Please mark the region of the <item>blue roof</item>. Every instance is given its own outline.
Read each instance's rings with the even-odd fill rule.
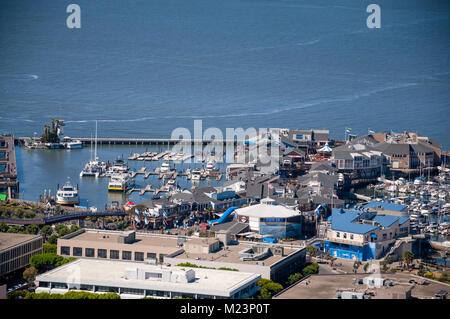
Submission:
[[[409,217],[400,217],[399,220],[399,225],[401,225],[408,221],[409,221]]]
[[[381,226],[385,227],[389,227],[390,226],[398,220],[399,220],[399,217],[394,216],[390,215],[377,215],[371,220],[378,222]]]
[[[378,227],[365,224],[360,224],[353,221],[363,212],[358,211],[339,209],[333,209],[332,214],[332,224],[331,228],[334,230],[347,232],[351,233],[364,234],[377,229]]]
[[[377,201],[373,201],[364,205],[363,208],[372,208],[377,209],[375,208],[380,208],[384,210],[397,211],[403,211],[408,207],[400,204],[388,203]]]

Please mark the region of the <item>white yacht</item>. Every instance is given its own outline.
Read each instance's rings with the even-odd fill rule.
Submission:
[[[163,162],[161,166],[160,171],[162,173],[169,172],[171,170],[170,165],[169,163],[165,162]]]
[[[79,140],[75,140],[67,136],[63,138],[63,143],[67,149],[79,149],[83,148],[82,142]]]
[[[108,177],[110,177],[115,174],[126,173],[130,172],[129,171],[129,168],[127,164],[121,159],[116,159],[113,164],[113,165],[109,167],[106,171],[105,175]]]
[[[58,184],[58,189],[56,195],[56,203],[63,205],[78,205],[80,201],[79,202],[78,188],[71,185],[69,179],[64,186],[60,188]]]
[[[216,169],[216,168],[213,163],[214,162],[208,162],[206,166],[206,170],[208,171],[212,171]]]
[[[91,176],[99,177],[101,173],[102,174],[105,173],[106,167],[106,163],[102,162],[100,162],[97,156],[97,120],[96,122],[96,126],[95,147],[95,154],[93,160],[92,157],[92,140],[91,143],[91,158],[89,162],[88,162],[80,173],[80,177]]]
[[[134,180],[129,177],[128,173],[123,173],[119,174],[113,174],[109,183],[108,184],[108,191],[124,192],[134,185]]]
[[[194,169],[192,172],[192,174],[191,179],[194,180],[200,180],[201,178],[201,170],[199,169]]]

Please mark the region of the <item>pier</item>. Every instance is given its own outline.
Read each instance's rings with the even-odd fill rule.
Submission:
[[[239,143],[243,143],[243,141],[233,140],[218,140],[188,139],[155,138],[97,138],[97,145],[142,145],[167,146],[179,144],[203,145],[214,144],[231,144],[236,145]],[[95,143],[95,140],[91,138],[81,137],[73,137],[72,140],[80,140],[83,145],[89,145]],[[20,137],[15,140],[15,142],[20,145],[24,145],[25,141],[30,139],[30,137]]]
[[[14,143],[14,139],[13,135],[0,135],[0,193],[6,192],[6,194],[9,199],[14,198],[18,198],[19,194],[19,182],[17,178],[17,170],[15,154]]]

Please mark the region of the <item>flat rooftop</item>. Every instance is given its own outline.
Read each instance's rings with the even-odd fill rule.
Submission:
[[[73,268],[79,270],[80,284],[104,286],[156,290],[212,295],[227,296],[232,292],[243,285],[252,281],[260,279],[260,275],[250,273],[231,271],[181,267],[176,267],[156,266],[142,263],[80,258],[36,277],[37,281],[68,283],[73,276]],[[176,271],[192,269],[195,271],[195,281],[186,283],[178,282],[168,282],[156,280],[129,279],[125,279],[125,269],[138,268],[143,270],[152,271],[166,269]]]
[[[338,289],[350,290],[354,289],[361,292],[365,290],[371,291],[380,289],[393,290],[404,290],[412,285],[411,297],[421,299],[434,297],[435,294],[442,290],[445,290],[450,293],[450,285],[429,280],[409,274],[399,273],[394,274],[381,274],[381,277],[393,281],[393,287],[374,288],[370,288],[366,285],[355,284],[355,279],[362,279],[372,274],[361,274],[313,275],[288,289],[273,299],[333,299]],[[409,281],[414,279],[415,281],[425,279],[425,284],[409,284]],[[375,295],[372,299],[381,299]]]
[[[208,261],[220,262],[229,263],[235,263],[256,265],[257,261],[247,260],[249,261],[241,261],[239,257],[239,252],[247,248],[257,245],[257,243],[247,243],[239,242],[239,245],[231,245],[227,246],[228,250],[223,247],[218,251],[206,254],[201,254],[189,253],[185,251],[181,254],[174,257],[176,260],[177,258],[184,259],[202,259]],[[267,257],[260,260],[259,261],[264,263],[265,266],[270,266],[277,262],[282,260],[291,254],[301,249],[299,248],[289,248],[285,247],[283,256],[279,255],[271,255]]]
[[[27,241],[39,238],[42,236],[36,235],[23,234],[7,233],[0,233],[0,251],[4,250]]]

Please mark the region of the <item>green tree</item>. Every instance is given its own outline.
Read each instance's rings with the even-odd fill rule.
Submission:
[[[28,281],[34,281],[38,272],[36,268],[34,267],[27,267],[23,273],[23,278]]]
[[[273,295],[277,294],[278,293],[282,290],[283,290],[283,286],[281,284],[277,283],[271,281],[265,284],[261,287],[260,295],[259,295],[258,299],[271,299]]]
[[[41,232],[43,234],[47,236],[47,237],[51,236],[53,232],[53,228],[50,225],[46,225],[42,227]]]
[[[294,273],[296,274],[291,274],[288,278],[288,279],[286,283],[287,286],[289,286],[300,280],[304,276],[300,273]]]
[[[3,222],[0,222],[0,232],[7,232],[9,228],[10,227]]]
[[[57,235],[51,235],[51,236],[47,238],[47,243],[51,244],[55,244],[56,246],[58,237]]]
[[[68,234],[70,232],[67,226],[63,224],[59,224],[55,226],[55,229],[59,236],[64,236]]]
[[[7,299],[28,299],[26,298],[29,293],[27,291],[21,290],[16,290],[7,294]]]
[[[36,234],[34,235],[38,234],[39,230],[39,226],[35,224],[31,224],[27,226],[26,225],[25,232],[28,234]]]
[[[22,226],[14,225],[15,226],[10,227],[7,232],[10,233],[24,233],[24,228]]]
[[[317,274],[319,270],[319,267],[317,263],[311,263],[311,264],[305,267],[302,272],[304,277],[305,276],[312,274]]]
[[[44,244],[43,247],[43,253],[46,254],[57,254],[57,245],[53,244]]]
[[[318,247],[310,245],[306,247],[307,253],[312,257],[318,256],[317,255],[318,251],[319,251]]]
[[[414,254],[413,253],[409,251],[405,251],[402,257],[402,260],[406,263],[408,268],[410,267],[410,265],[412,262],[414,258]]]

